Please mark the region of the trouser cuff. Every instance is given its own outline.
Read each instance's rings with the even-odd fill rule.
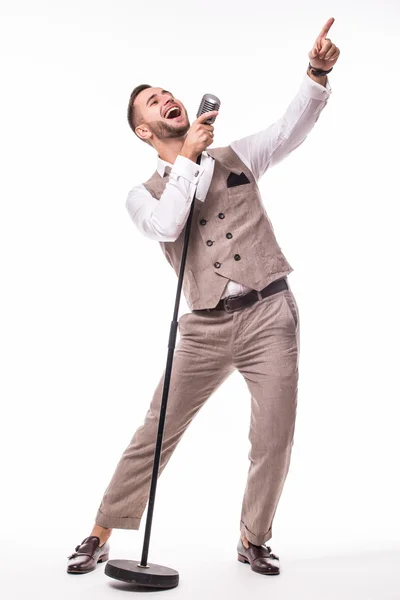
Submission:
[[[246,537],[248,541],[254,545],[260,546],[270,539],[272,538],[272,528],[270,528],[268,532],[264,533],[266,534],[257,535],[251,532],[245,525],[241,520],[240,529],[241,535]]]
[[[107,516],[99,510],[98,511],[95,519],[95,523],[100,526],[108,528],[124,529],[128,529],[139,530],[141,519],[134,517],[117,517]]]

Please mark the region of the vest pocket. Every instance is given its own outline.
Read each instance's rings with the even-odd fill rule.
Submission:
[[[233,195],[238,193],[242,193],[246,194],[248,191],[252,191],[256,188],[257,184],[257,182],[252,182],[248,183],[227,187],[227,191],[228,195]]]

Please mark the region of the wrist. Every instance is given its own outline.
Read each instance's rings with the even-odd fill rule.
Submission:
[[[183,146],[181,150],[178,154],[194,162],[196,162],[197,158],[197,154],[196,156],[190,149],[184,147]]]
[[[309,68],[308,70],[307,68],[307,75],[314,81],[325,87],[326,87],[327,78],[326,74],[325,76],[319,76],[313,75]]]
[[[307,73],[310,78],[324,86],[326,86],[327,78],[327,74],[331,72],[333,68],[332,66],[329,70],[324,70],[319,68],[313,67],[309,61],[309,64],[307,68]]]

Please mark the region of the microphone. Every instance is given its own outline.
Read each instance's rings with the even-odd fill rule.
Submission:
[[[212,94],[205,94],[202,99],[197,113],[197,118],[206,112],[217,110],[219,110],[221,103],[218,97]],[[216,118],[216,116],[214,116],[204,122],[205,124],[212,125]]]

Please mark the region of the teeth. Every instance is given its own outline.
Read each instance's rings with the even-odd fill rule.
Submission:
[[[179,110],[179,107],[175,106],[176,107],[170,107],[172,108],[168,109],[167,113],[165,114],[165,118],[168,118],[168,114],[169,115],[171,111],[175,110]]]

